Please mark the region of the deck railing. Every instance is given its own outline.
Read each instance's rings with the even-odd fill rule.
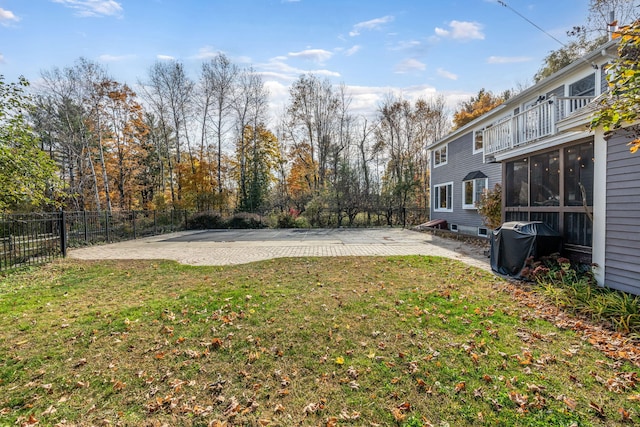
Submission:
[[[556,123],[590,103],[595,98],[591,96],[569,97],[559,97],[553,96],[548,99],[534,105],[523,111],[501,119],[485,129],[483,135],[484,155],[494,155],[500,152],[531,143],[540,139],[557,133]]]

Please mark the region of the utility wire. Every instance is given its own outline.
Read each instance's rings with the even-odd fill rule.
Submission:
[[[565,44],[539,26],[516,10],[511,7],[505,2],[501,0],[497,0],[497,3],[510,10],[532,25],[539,30],[557,42],[564,47],[568,47]]]

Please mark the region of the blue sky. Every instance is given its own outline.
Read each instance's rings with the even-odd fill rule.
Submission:
[[[288,86],[301,74],[310,72],[339,84],[344,83],[353,93],[355,109],[373,109],[391,90],[409,99],[443,94],[452,105],[484,88],[496,92],[529,84],[546,54],[561,45],[495,0],[116,0],[0,0],[0,73],[10,82],[22,74],[37,85],[41,70],[70,66],[81,56],[104,64],[115,79],[135,86],[139,80],[144,81],[151,65],[156,61],[175,59],[183,62],[191,78],[196,79],[202,63],[221,51],[239,66],[252,66],[263,75],[275,107],[286,102]],[[562,41],[566,41],[566,30],[585,21],[589,0],[505,0],[508,5]]]

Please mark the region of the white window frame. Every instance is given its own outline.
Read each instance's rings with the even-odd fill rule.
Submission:
[[[593,76],[594,83],[593,90],[595,95],[586,95],[589,96],[597,96],[599,92],[598,89],[598,82],[599,84],[598,77],[595,72],[590,72],[574,80],[567,85],[567,90],[568,96],[586,96],[581,94],[577,95],[572,95],[571,93],[574,86],[581,81],[586,79]]]
[[[433,190],[434,197],[433,198],[434,201],[433,208],[435,212],[453,212],[453,182],[448,182],[440,184],[434,185]],[[442,187],[449,187],[449,193],[446,200],[451,202],[448,208],[440,208],[440,194],[439,189]]]
[[[448,163],[448,144],[445,144],[445,145],[433,150],[433,156],[434,168],[437,167],[445,165]],[[435,154],[440,153],[440,159],[442,156],[442,152],[444,152],[445,156],[445,161],[443,162],[444,161],[437,162],[436,159],[437,155]]]
[[[478,234],[476,234],[480,237],[488,237],[489,235],[489,231],[488,227],[478,227]],[[481,231],[484,230],[484,233]]]
[[[462,183],[462,205],[463,209],[477,209],[476,204],[478,201],[476,196],[478,195],[478,190],[477,186],[479,181],[484,181],[484,185],[483,189],[488,189],[488,178],[476,178],[476,179],[464,181]],[[466,194],[466,184],[471,182],[473,186],[473,199],[471,204],[466,203],[466,198],[465,200]]]
[[[484,151],[484,140],[483,133],[484,129],[481,129],[473,131],[472,140],[472,144],[473,154],[483,153]],[[476,148],[476,136],[477,134],[481,135],[482,139],[482,147],[479,149]]]

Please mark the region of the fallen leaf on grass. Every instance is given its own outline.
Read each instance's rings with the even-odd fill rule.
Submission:
[[[303,409],[303,413],[305,416],[310,414],[314,414],[318,412],[320,408],[318,403],[308,403]]]
[[[598,416],[604,418],[605,416],[604,409],[593,401],[592,400],[589,404],[589,407],[595,411]]]
[[[574,400],[570,398],[565,396],[562,400],[565,404],[570,410],[575,410],[577,405],[577,402]]]
[[[618,411],[619,415],[620,414],[623,421],[627,421],[630,420],[630,413],[623,408],[619,408]]]
[[[83,366],[87,364],[87,360],[84,358],[80,359],[72,366],[75,368],[77,368]]]
[[[22,425],[27,426],[37,425],[39,422],[33,415],[32,413],[29,417]]]
[[[516,404],[521,407],[525,407],[527,405],[528,401],[528,397],[527,395],[523,395],[516,392],[510,392],[509,395],[509,399]]]
[[[327,418],[325,426],[328,427],[336,427],[338,424],[338,418],[336,417],[331,417]]]
[[[400,423],[404,421],[406,419],[407,415],[401,410],[397,408],[393,408],[392,411],[392,415],[393,415],[396,422]]]
[[[354,411],[352,411],[350,415],[346,410],[342,410],[339,416],[339,419],[347,421],[351,421],[356,420],[360,418],[360,412]]]
[[[52,405],[51,404],[42,414],[42,416],[52,415],[53,414],[57,412],[57,409]]]

